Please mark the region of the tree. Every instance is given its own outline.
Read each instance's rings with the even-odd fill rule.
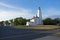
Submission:
[[[43,20],[43,24],[48,25],[53,24],[51,23],[52,19],[51,18],[47,18]]]
[[[52,18],[47,18],[43,20],[43,24],[48,25],[55,25],[60,24],[60,18],[50,19]]]
[[[17,25],[25,25],[27,21],[27,20],[21,17],[14,19],[14,24]]]
[[[11,24],[7,21],[9,20],[5,21],[5,24],[7,25]]]
[[[60,18],[55,18],[54,21],[56,25],[60,23]]]
[[[25,19],[29,22],[30,22],[30,19]]]
[[[13,19],[12,19],[8,21],[12,22],[10,23],[13,23]]]

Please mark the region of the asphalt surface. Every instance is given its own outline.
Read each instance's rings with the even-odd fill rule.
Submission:
[[[60,40],[60,37],[54,36],[48,36],[44,37],[35,39],[33,40]]]
[[[26,29],[19,29],[11,27],[2,27],[4,26],[0,27],[0,40],[32,40],[38,38],[40,38],[51,35],[53,32],[46,31],[42,30],[38,30]]]

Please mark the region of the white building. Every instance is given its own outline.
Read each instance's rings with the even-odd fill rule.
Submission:
[[[26,25],[26,26],[33,25],[42,25],[43,24],[42,19],[41,10],[39,6],[38,11],[38,12],[36,16],[32,16],[34,17],[29,21],[31,22],[27,22]]]

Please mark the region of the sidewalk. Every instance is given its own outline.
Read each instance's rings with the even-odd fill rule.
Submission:
[[[35,40],[60,40],[60,37],[52,36],[46,36],[46,37],[34,39]]]

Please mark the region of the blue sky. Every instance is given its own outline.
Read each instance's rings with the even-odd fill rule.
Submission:
[[[40,6],[42,14],[43,19],[44,18],[49,17],[53,18],[54,17],[60,17],[60,0],[0,0],[0,21],[5,20],[14,19],[12,18],[20,17],[27,18],[31,18],[36,15],[38,7]]]

